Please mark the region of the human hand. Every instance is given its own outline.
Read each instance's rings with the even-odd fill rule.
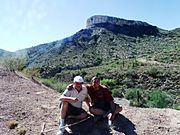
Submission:
[[[73,99],[72,97],[72,102],[77,102],[78,100],[78,98],[74,97]]]

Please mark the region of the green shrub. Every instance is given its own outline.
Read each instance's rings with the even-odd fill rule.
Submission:
[[[54,84],[54,89],[55,89],[59,92],[61,93],[62,92],[65,90],[68,84],[64,83],[59,83],[61,82]]]
[[[97,72],[95,76],[100,77],[104,76],[103,75],[103,73],[101,73]]]
[[[135,89],[128,89],[128,90],[125,95],[126,98],[131,101],[130,105],[134,106],[149,107],[165,108],[170,107],[172,108],[173,106],[173,100],[174,102],[172,95],[171,95],[166,92],[158,90],[149,91],[148,93],[146,90],[146,92],[141,89],[137,89],[133,88]],[[178,108],[177,104],[176,107],[174,104],[174,108]]]
[[[137,67],[141,64],[136,60],[138,59],[136,59],[132,61],[132,67]]]
[[[43,84],[49,87],[53,88],[54,80],[52,79],[43,79],[42,82]]]
[[[111,90],[113,97],[120,97],[120,98],[124,97],[124,95],[121,88],[115,88]]]
[[[138,78],[138,74],[136,70],[133,70],[131,69],[127,71],[126,76],[131,79],[133,79]]]
[[[144,96],[145,94],[142,89],[134,88],[130,89],[129,88],[125,94],[125,98],[129,100],[130,100],[130,105],[135,106],[141,107],[145,107],[145,97]]]
[[[23,70],[23,73],[30,77],[32,76],[39,77],[40,75],[40,70],[42,69],[38,68],[27,68]]]
[[[104,85],[111,87],[116,85],[117,81],[113,79],[105,79],[101,80],[101,83]]]
[[[180,104],[174,104],[173,107],[174,109],[179,110],[180,110]]]
[[[126,93],[125,94],[125,98],[130,99],[137,99],[138,97],[138,92],[141,96],[143,92],[141,89],[135,88],[131,88],[133,89],[128,89]]]
[[[145,72],[150,76],[156,78],[160,72],[159,68],[155,67],[151,67]]]
[[[60,82],[54,79],[50,78],[51,79],[43,79],[41,80],[43,84],[49,87],[58,91],[59,92],[63,92],[66,88],[68,84]]]
[[[151,92],[150,92],[148,97],[147,104],[148,107],[152,107],[163,108],[172,107],[173,103],[173,97],[169,94],[166,92],[158,90],[156,90]]]
[[[8,70],[12,71],[15,70],[22,71],[25,67],[26,62],[26,58],[24,57],[21,58],[17,57],[12,58],[14,57],[8,57],[4,59],[2,63],[2,66]]]
[[[87,72],[84,70],[80,70],[80,74],[78,74],[84,77],[86,74],[87,76]]]

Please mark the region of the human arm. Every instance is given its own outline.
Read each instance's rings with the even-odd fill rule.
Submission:
[[[61,95],[60,100],[60,101],[73,102],[77,102],[79,100],[75,97],[68,97],[64,95]]]
[[[78,100],[78,98],[76,97],[72,97],[71,94],[71,90],[70,92],[67,88],[60,97],[61,98],[58,100],[62,101],[73,102],[77,102]]]
[[[105,86],[101,86],[104,88],[104,93],[105,99],[108,103],[109,102],[112,114],[115,110],[116,108],[115,102],[114,104],[114,99],[113,99],[111,91]]]
[[[110,104],[111,112],[114,113],[116,108],[114,101],[110,101]]]
[[[91,100],[89,95],[88,94],[84,100],[88,108],[90,108],[91,104]]]

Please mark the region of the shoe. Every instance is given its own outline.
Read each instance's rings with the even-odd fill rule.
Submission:
[[[63,126],[63,128],[61,127],[60,126],[59,130],[56,135],[63,135],[64,134],[64,130],[65,130]]]

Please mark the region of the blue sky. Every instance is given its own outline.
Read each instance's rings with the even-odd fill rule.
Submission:
[[[144,21],[157,26],[164,29],[170,30],[175,28],[180,27],[180,20],[179,16],[180,10],[180,0],[0,0],[0,49],[8,50],[9,51],[13,51],[30,47],[35,46],[42,43],[46,43],[61,39],[70,36],[75,33],[81,29],[85,28],[86,21],[90,16],[95,15],[107,15],[127,19]]]

